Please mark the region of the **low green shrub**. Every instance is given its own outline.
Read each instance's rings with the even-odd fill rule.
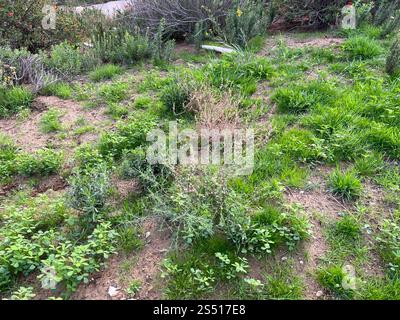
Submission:
[[[97,166],[81,172],[77,172],[69,179],[68,202],[72,208],[76,209],[82,213],[82,220],[84,224],[84,228],[90,227],[93,223],[98,221],[101,217],[101,211],[105,205],[107,198],[110,194],[111,189],[108,168],[103,163]]]
[[[110,156],[119,159],[125,151],[133,150],[141,146],[146,144],[146,139],[147,135],[152,129],[156,127],[156,123],[154,117],[147,115],[142,115],[131,119],[127,122],[121,122],[117,124],[117,128],[115,132],[107,132],[101,136],[99,144],[99,151],[104,156]]]
[[[188,87],[188,85],[182,82],[176,81],[169,85],[164,88],[161,93],[160,99],[161,101],[167,109],[177,115],[183,113],[187,104],[190,100],[191,91]]]
[[[273,248],[284,243],[292,250],[301,239],[307,238],[308,233],[308,225],[299,212],[295,214],[289,210],[283,209],[275,220],[270,221],[258,219],[252,219],[250,212],[254,211],[249,201],[234,191],[230,191],[226,182],[222,177],[223,173],[210,169],[204,171],[194,168],[190,168],[175,177],[175,182],[167,191],[163,191],[164,196],[154,196],[155,205],[154,211],[164,217],[175,228],[177,237],[188,244],[192,244],[203,239],[209,239],[217,234],[223,234],[235,247],[238,252],[260,255],[271,253]],[[188,193],[184,190],[192,190]]]
[[[142,187],[146,190],[150,189],[156,184],[157,186],[164,185],[166,186],[171,179],[172,175],[172,170],[166,165],[158,163],[159,164],[153,164],[149,162],[147,158],[145,149],[140,147],[137,149],[125,152],[122,158],[121,164],[119,169],[120,175],[124,178],[136,178],[140,182]]]
[[[114,83],[108,84],[104,84],[99,88],[98,95],[99,98],[106,101],[108,103],[117,103],[122,101],[128,97],[128,88],[129,88],[128,84],[121,82],[116,82]]]
[[[60,120],[61,114],[59,110],[55,109],[51,109],[51,110],[46,111],[42,116],[40,120],[40,125],[42,132],[47,133],[56,132],[61,130],[62,129],[62,125]]]
[[[104,26],[100,26],[93,32],[92,41],[94,47],[95,55],[101,59],[105,63],[109,63],[129,65],[134,64],[151,57],[150,41],[148,35],[143,35],[138,32],[133,33],[122,26],[115,28],[104,28]]]
[[[400,229],[399,220],[396,216],[393,220],[385,219],[380,227],[380,231],[377,237],[379,251],[391,274],[398,277],[400,269],[400,259],[399,254],[400,246]]]
[[[75,75],[80,74],[83,70],[83,63],[82,58],[83,56],[81,50],[77,47],[65,42],[54,46],[49,54],[45,53],[41,53],[45,65],[62,73],[71,75]]]

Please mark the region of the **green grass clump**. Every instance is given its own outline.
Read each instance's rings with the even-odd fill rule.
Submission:
[[[359,35],[360,36],[354,36],[348,39],[343,45],[343,49],[347,56],[351,59],[357,59],[361,60],[370,59],[379,56],[382,52],[382,48],[377,41],[367,37]]]
[[[260,58],[248,53],[240,53],[236,54],[225,55],[219,60],[215,60],[208,64],[203,69],[204,75],[211,85],[219,89],[230,89],[237,90],[246,96],[249,96],[255,92],[257,88],[257,82],[261,80],[267,80],[273,73],[273,69],[271,64],[266,58]]]
[[[342,266],[335,265],[328,267],[319,269],[317,272],[317,279],[321,286],[327,289],[332,293],[336,295],[341,298],[351,298],[354,293],[352,289],[346,289],[343,285],[346,281],[347,275]]]
[[[360,197],[363,189],[361,181],[359,180],[357,176],[353,171],[349,171],[343,172],[338,168],[333,171],[329,177],[328,186],[333,195],[345,201],[351,201],[356,199]]]
[[[61,115],[60,111],[59,111],[55,109],[51,109],[44,113],[40,121],[40,125],[42,132],[47,133],[56,132],[61,130],[62,129],[62,125],[60,119]]]
[[[89,78],[94,82],[98,82],[111,79],[118,75],[122,74],[123,70],[123,68],[119,66],[111,64],[107,64],[98,67],[89,74]]]
[[[320,104],[326,104],[334,101],[337,94],[335,90],[331,85],[318,82],[312,82],[305,85],[296,85],[289,88],[281,88],[276,91],[275,92],[272,98],[272,102],[276,103],[279,112],[286,113],[301,114]]]
[[[389,157],[396,160],[400,158],[400,129],[397,127],[392,127],[378,123],[371,123],[371,127],[365,132],[365,142],[371,146],[371,148],[377,151],[386,153]]]
[[[174,82],[162,90],[160,99],[166,109],[176,114],[180,114],[180,113],[184,112],[186,104],[190,101],[190,91],[188,87],[185,83],[179,82]]]
[[[101,100],[105,100],[108,103],[117,103],[122,101],[128,97],[128,88],[129,88],[128,84],[121,82],[115,82],[117,83],[106,84],[102,85],[99,89],[98,95]]]
[[[133,150],[145,144],[147,134],[156,127],[156,122],[153,116],[145,115],[141,115],[141,116],[130,119],[130,121],[117,123],[117,130],[114,132],[108,132],[103,134],[100,139],[99,146],[99,150],[102,155],[107,157],[111,157],[119,159],[123,155],[124,151]]]
[[[353,240],[358,239],[361,235],[362,231],[362,227],[359,221],[355,216],[348,214],[346,214],[339,220],[335,223],[334,228],[334,232],[336,236],[340,236],[342,239]]]
[[[148,107],[152,104],[153,100],[151,97],[147,96],[140,96],[136,98],[134,102],[134,107],[136,108],[143,109]]]
[[[66,83],[60,82],[58,82],[47,86],[41,90],[41,94],[48,96],[56,96],[62,99],[70,99],[72,96],[72,89],[70,85]]]
[[[365,154],[356,160],[355,165],[355,169],[358,173],[360,176],[367,177],[372,177],[377,174],[384,170],[385,166],[385,162],[381,153],[374,151],[373,152],[369,152]]]
[[[132,226],[123,226],[118,229],[118,240],[117,247],[121,250],[125,252],[127,254],[129,254],[136,250],[140,250],[143,246],[143,241],[140,237],[140,233],[138,229],[136,227]]]
[[[360,291],[357,295],[357,298],[368,300],[392,300],[396,301],[400,300],[400,280],[395,278],[395,279],[387,277],[383,279],[372,279],[367,281],[362,287]]]
[[[4,88],[0,87],[0,118],[9,116],[14,114],[20,111],[21,109],[29,107],[33,100],[34,96],[32,92],[28,88],[16,86],[11,88]]]

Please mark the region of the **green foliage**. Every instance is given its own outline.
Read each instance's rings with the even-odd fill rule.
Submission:
[[[130,151],[124,152],[119,170],[122,177],[130,179],[133,178],[137,179],[140,183],[142,187],[146,190],[152,189],[155,184],[158,188],[161,185],[167,185],[172,175],[172,169],[167,165],[159,163],[154,164],[149,161],[146,156],[146,152],[144,148],[140,147]]]
[[[222,90],[231,89],[240,91],[244,95],[252,95],[256,90],[256,85],[258,80],[266,80],[273,74],[273,70],[272,66],[268,60],[264,58],[256,57],[252,54],[244,52],[221,56],[223,57],[219,60],[215,60],[206,65],[203,69],[204,75],[211,85],[218,89]]]
[[[152,103],[152,98],[148,96],[140,96],[136,98],[134,102],[134,107],[137,108],[143,109],[150,106]]]
[[[41,90],[41,94],[45,95],[46,96],[56,96],[62,99],[70,99],[72,96],[72,90],[71,86],[67,83],[61,82],[56,82],[56,83],[48,85]]]
[[[1,256],[0,263],[0,292],[8,288],[16,279],[21,273],[27,275],[39,268],[41,259],[45,257],[52,248],[52,241],[57,242],[55,228],[66,218],[68,211],[62,199],[58,198],[52,199],[45,195],[41,195],[35,198],[23,198],[22,203],[18,204],[12,204],[6,203],[0,217],[2,224],[0,230],[0,252]]]
[[[81,282],[88,284],[90,274],[100,270],[100,261],[107,258],[114,253],[117,234],[111,227],[111,224],[107,222],[101,222],[93,231],[93,232],[87,239],[86,243],[77,245],[67,239],[57,247],[46,259],[42,261],[43,266],[42,271],[38,278],[44,282],[53,281],[57,284],[61,283],[65,284],[67,290],[71,292],[75,291]],[[54,270],[54,276],[52,272],[50,273],[46,270]]]
[[[23,152],[16,149],[16,148],[10,141],[6,141],[0,145],[1,149],[0,162],[0,166],[1,180],[6,180],[12,177],[19,176],[33,177],[34,176],[47,176],[55,173],[60,169],[63,158],[62,153],[48,149],[42,149],[32,153]]]
[[[391,274],[398,276],[400,268],[400,258],[399,254],[400,250],[400,227],[399,220],[396,216],[394,219],[390,220],[386,219],[382,223],[379,234],[377,238],[378,243],[379,251],[383,259],[387,265]]]
[[[303,298],[304,290],[304,284],[301,278],[295,275],[290,264],[285,265],[278,265],[272,273],[266,276],[266,282],[264,290],[264,293],[267,299],[292,300],[298,300]]]
[[[308,111],[310,109],[315,107],[319,104],[326,104],[332,102],[337,94],[335,89],[329,84],[317,81],[304,85],[293,86],[290,88],[281,88],[276,91],[271,100],[276,103],[279,111],[282,112],[298,114]]]
[[[352,289],[347,289],[342,285],[345,283],[347,276],[346,272],[344,271],[342,267],[338,265],[328,267],[324,268],[318,270],[317,275],[317,279],[320,284],[331,292],[342,298],[351,298],[354,293]]]
[[[89,74],[90,79],[95,82],[98,82],[111,79],[117,75],[120,75],[123,71],[124,70],[120,67],[112,64],[107,64],[98,67]]]
[[[147,115],[143,115],[136,117],[127,122],[121,122],[117,124],[117,130],[114,132],[107,132],[101,136],[99,144],[99,150],[102,155],[107,156],[111,156],[115,158],[121,158],[125,150],[133,150],[145,144],[147,135],[156,125],[155,119],[151,116]]]
[[[356,160],[355,165],[355,169],[358,173],[360,175],[364,177],[372,177],[377,174],[378,174],[383,171],[385,167],[385,163],[382,154],[378,152],[374,151],[375,152],[369,152],[365,154],[361,157]]]
[[[355,216],[349,214],[345,214],[340,220],[335,223],[334,230],[336,236],[339,236],[350,241],[356,239],[357,239],[361,236],[362,228],[359,221]]]
[[[33,298],[37,295],[35,294],[34,293],[34,289],[31,287],[20,287],[17,291],[13,292],[9,300],[33,300]]]
[[[77,47],[70,44],[66,42],[61,43],[61,44],[54,46],[48,55],[41,53],[45,64],[50,68],[54,69],[66,74],[75,75],[80,74],[83,70],[83,56],[81,50]]]
[[[19,86],[8,88],[4,88],[0,86],[0,118],[6,117],[16,113],[20,111],[20,110],[24,108],[28,108],[33,100],[34,96],[30,90],[24,87],[19,87]]]
[[[167,109],[177,115],[183,113],[188,102],[189,102],[191,93],[189,88],[187,84],[181,81],[176,81],[167,86],[162,90],[160,98],[161,101]]]
[[[165,19],[161,19],[158,29],[152,40],[151,45],[151,52],[153,60],[157,64],[161,64],[164,62],[170,62],[172,59],[175,47],[175,40],[164,41],[164,36],[166,33],[166,26]]]
[[[163,216],[175,229],[178,237],[188,244],[192,244],[202,239],[208,239],[217,234],[223,234],[235,247],[238,252],[260,255],[271,253],[273,248],[281,244],[285,244],[292,250],[298,242],[308,236],[308,223],[299,212],[295,213],[289,209],[284,209],[276,216],[268,220],[253,220],[251,216],[252,209],[250,203],[241,195],[229,190],[226,182],[220,175],[224,173],[209,169],[204,172],[191,173],[197,170],[192,169],[177,176],[175,182],[163,197],[153,196],[155,203],[154,211]],[[189,189],[190,193],[185,192]]]
[[[45,15],[42,10],[49,3],[45,0],[17,0],[13,1],[6,1],[0,13],[0,19],[3,23],[0,27],[0,45],[8,44],[14,48],[20,48],[24,47],[29,49],[30,51],[35,52],[39,49],[52,47],[51,45],[59,43],[63,41],[67,41],[71,43],[76,43],[84,36],[88,29],[84,27],[85,17],[81,17],[68,11],[62,10],[57,10],[57,28],[46,30],[42,27],[42,22]]]
[[[143,245],[143,241],[140,237],[140,234],[137,228],[133,226],[123,226],[125,227],[120,227],[118,230],[118,238],[117,247],[118,249],[123,251],[127,254],[129,254],[136,250],[142,249]]]
[[[70,187],[68,193],[68,201],[72,208],[79,210],[82,214],[82,220],[85,224],[84,227],[89,227],[93,222],[97,222],[100,218],[100,214],[110,193],[110,184],[108,168],[104,165],[99,165],[87,171],[77,172],[69,179],[69,183]]]
[[[199,243],[199,247],[179,256],[175,253],[169,258],[164,261],[162,277],[167,280],[167,286],[165,290],[166,296],[170,299],[187,299],[202,298],[213,292],[218,282],[231,282],[238,281],[242,275],[247,275],[249,267],[247,259],[237,256],[230,251],[218,251],[218,249],[227,248],[215,238],[216,243],[211,240],[205,242]],[[208,243],[210,247],[205,247]],[[218,245],[213,247],[214,243]]]
[[[356,199],[360,197],[363,189],[360,181],[357,176],[353,171],[349,171],[343,172],[338,168],[332,172],[329,177],[328,185],[332,194],[341,199],[345,201],[351,201]]]
[[[47,133],[60,131],[62,129],[62,125],[60,119],[61,115],[59,110],[55,109],[51,109],[51,110],[46,111],[43,115],[40,120],[40,125],[42,132]]]
[[[141,35],[138,31],[133,33],[121,26],[117,28],[108,28],[101,25],[93,32],[92,41],[96,57],[99,57],[103,62],[108,63],[129,65],[134,64],[151,57],[150,43],[148,35]]]
[[[257,36],[263,35],[266,32],[269,21],[268,20],[267,10],[265,10],[265,5],[263,2],[259,2],[252,0],[239,1],[235,0],[233,6],[228,12],[223,30],[221,32],[224,39],[227,43],[245,48],[250,44],[250,40]]]
[[[345,41],[343,45],[343,49],[347,56],[351,59],[357,59],[361,60],[370,59],[379,56],[382,52],[382,48],[377,41],[367,37],[363,36],[354,36]]]
[[[142,285],[140,281],[138,280],[133,280],[129,285],[129,287],[127,289],[127,293],[130,297],[134,297],[137,293],[139,293],[142,287]]]
[[[128,86],[126,83],[120,82],[114,82],[116,83],[107,84],[103,84],[99,89],[99,90],[98,94],[99,98],[104,100],[108,103],[116,103],[120,102],[128,97]]]
[[[386,278],[382,279],[373,279],[367,282],[362,286],[361,291],[357,297],[366,300],[393,300],[398,301],[400,298],[400,279],[395,279]]]
[[[394,42],[393,43],[389,53],[387,57],[386,64],[386,71],[389,75],[393,77],[397,77],[400,76],[400,40],[399,35],[397,35]]]

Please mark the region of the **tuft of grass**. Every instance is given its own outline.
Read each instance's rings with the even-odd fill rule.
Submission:
[[[117,245],[119,249],[127,254],[129,254],[133,252],[134,251],[140,250],[143,246],[143,241],[140,237],[140,233],[136,227],[130,226],[126,226],[124,227],[120,227],[118,230],[118,241]]]
[[[329,177],[328,184],[329,188],[333,195],[346,201],[351,201],[356,199],[360,197],[363,189],[361,181],[358,178],[354,171],[349,171],[343,172],[338,168],[333,171]]]
[[[272,274],[266,276],[265,292],[268,299],[291,300],[298,300],[303,298],[304,290],[304,284],[301,278],[295,275],[293,271],[293,267],[289,264],[285,264],[280,266],[276,266]]]
[[[334,294],[341,298],[351,298],[354,293],[352,289],[347,289],[342,285],[345,283],[347,276],[345,271],[344,271],[342,266],[337,265],[333,265],[333,266],[322,268],[317,271],[317,279],[321,286],[322,286]]]
[[[60,82],[58,82],[47,86],[41,90],[41,94],[48,96],[56,96],[62,99],[70,99],[72,96],[72,89],[70,85],[66,83]]]
[[[40,125],[42,132],[47,133],[56,132],[61,130],[62,129],[62,125],[60,119],[61,115],[59,111],[55,109],[51,109],[44,113],[40,121]]]
[[[379,43],[375,40],[365,36],[359,35],[348,38],[343,45],[343,49],[345,53],[350,59],[354,59],[363,60],[370,59],[379,56],[382,52],[382,48]]]
[[[152,98],[148,96],[140,96],[136,98],[134,102],[134,107],[137,108],[143,109],[149,107],[152,103]]]
[[[128,84],[121,82],[115,82],[117,83],[106,84],[102,85],[99,89],[99,90],[98,94],[100,99],[104,99],[107,103],[117,103],[122,101],[128,97]]]
[[[119,66],[111,64],[107,64],[98,67],[89,74],[89,78],[94,82],[98,82],[111,79],[118,75],[122,74],[123,72],[123,68]]]
[[[129,111],[127,107],[123,105],[116,103],[109,103],[108,106],[106,113],[110,115],[115,119],[119,119],[125,117],[129,114]]]
[[[29,107],[34,97],[33,93],[28,89],[24,87],[16,86],[17,87],[7,88],[0,87],[0,118],[9,116],[16,113],[25,108]]]
[[[340,220],[335,223],[334,228],[335,235],[348,240],[353,240],[358,239],[361,235],[362,231],[362,227],[359,221],[355,216],[349,214],[345,214]]]
[[[333,101],[337,94],[334,88],[329,84],[314,81],[304,85],[296,85],[291,87],[277,89],[272,97],[272,102],[276,103],[279,112],[286,113],[300,114],[305,112],[319,104],[327,104]]]
[[[355,165],[355,170],[357,171],[360,176],[367,177],[371,177],[381,172],[385,167],[385,162],[381,153],[374,151],[373,152],[369,152],[365,154],[361,157],[356,160]]]

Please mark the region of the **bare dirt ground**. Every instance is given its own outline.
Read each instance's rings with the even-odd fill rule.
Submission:
[[[0,131],[5,134],[11,137],[16,144],[22,149],[28,152],[32,152],[45,147],[50,144],[56,145],[67,146],[72,143],[69,138],[61,141],[57,141],[53,134],[45,134],[40,131],[40,121],[44,112],[50,108],[54,108],[62,112],[61,122],[67,132],[73,128],[76,121],[82,118],[89,124],[96,126],[96,137],[91,133],[85,134],[76,138],[75,143],[80,144],[83,142],[95,139],[104,123],[109,118],[104,114],[104,110],[100,108],[90,110],[86,110],[83,106],[76,102],[71,100],[64,100],[53,96],[47,97],[43,96],[39,96],[34,103],[35,108],[27,120],[19,120],[15,117],[0,120]]]

